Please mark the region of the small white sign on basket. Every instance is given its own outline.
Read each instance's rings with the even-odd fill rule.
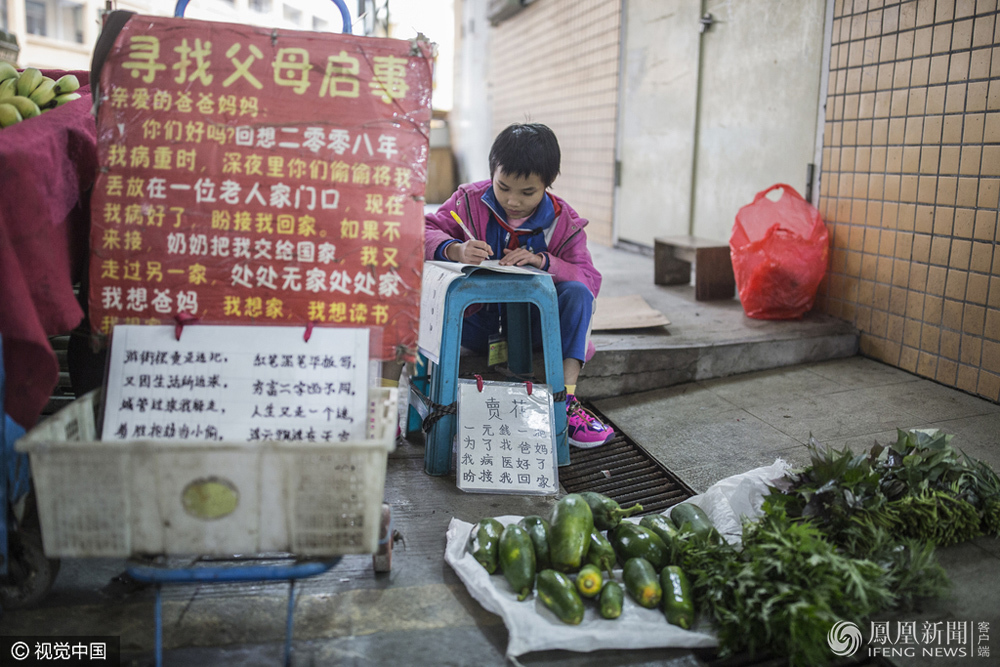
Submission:
[[[548,385],[460,379],[458,384],[456,441],[457,461],[457,484],[460,489],[468,492],[517,494],[522,495],[552,495],[558,492],[557,456],[552,394]]]
[[[340,442],[365,439],[368,402],[369,336],[368,329],[340,328],[316,328],[305,341],[305,327],[187,325],[178,338],[173,326],[118,326],[113,331],[108,374],[102,439],[111,441],[140,440]]]

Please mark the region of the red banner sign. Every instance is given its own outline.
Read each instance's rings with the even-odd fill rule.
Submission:
[[[264,28],[163,17],[135,16],[123,27],[101,71],[97,125],[100,171],[92,197],[90,317],[94,329],[108,334],[116,323],[163,324],[186,312],[206,323],[265,324],[367,327],[372,330],[372,356],[385,360],[413,354],[417,341],[423,241],[423,207],[429,134],[432,58],[428,43]]]

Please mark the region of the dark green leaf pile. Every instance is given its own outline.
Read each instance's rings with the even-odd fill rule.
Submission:
[[[825,637],[834,623],[840,620],[859,622],[866,616],[892,605],[896,598],[891,587],[896,583],[883,566],[871,560],[854,558],[844,554],[811,522],[791,521],[783,512],[771,512],[755,523],[745,522],[742,551],[727,545],[720,547],[697,541],[687,541],[683,553],[683,568],[691,578],[698,608],[712,620],[718,633],[721,657],[747,651],[752,654],[773,653],[787,657],[792,665],[825,664],[831,657]]]

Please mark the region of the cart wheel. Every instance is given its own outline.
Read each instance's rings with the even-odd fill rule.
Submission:
[[[387,504],[383,502],[380,525],[378,550],[373,556],[373,568],[376,573],[383,573],[391,571],[392,552],[394,539],[391,515],[391,507]]]
[[[48,559],[44,554],[40,535],[28,532],[18,531],[10,534],[8,543],[9,563],[7,580],[0,583],[0,608],[7,610],[28,607],[40,602],[50,590],[58,573],[60,563],[59,559]]]

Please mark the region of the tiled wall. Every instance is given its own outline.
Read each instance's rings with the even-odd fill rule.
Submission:
[[[831,233],[830,271],[817,300],[820,309],[854,323],[861,332],[861,353],[994,401],[1000,400],[1000,254],[997,250],[1000,183],[1000,24],[996,0],[835,0],[819,205]]]
[[[491,36],[490,73],[493,137],[511,122],[540,122],[549,125],[558,137],[562,154],[561,173],[552,190],[566,200],[582,216],[589,219],[588,239],[606,245],[612,244],[612,226],[621,0],[546,0],[533,3],[513,17],[499,24]]]

